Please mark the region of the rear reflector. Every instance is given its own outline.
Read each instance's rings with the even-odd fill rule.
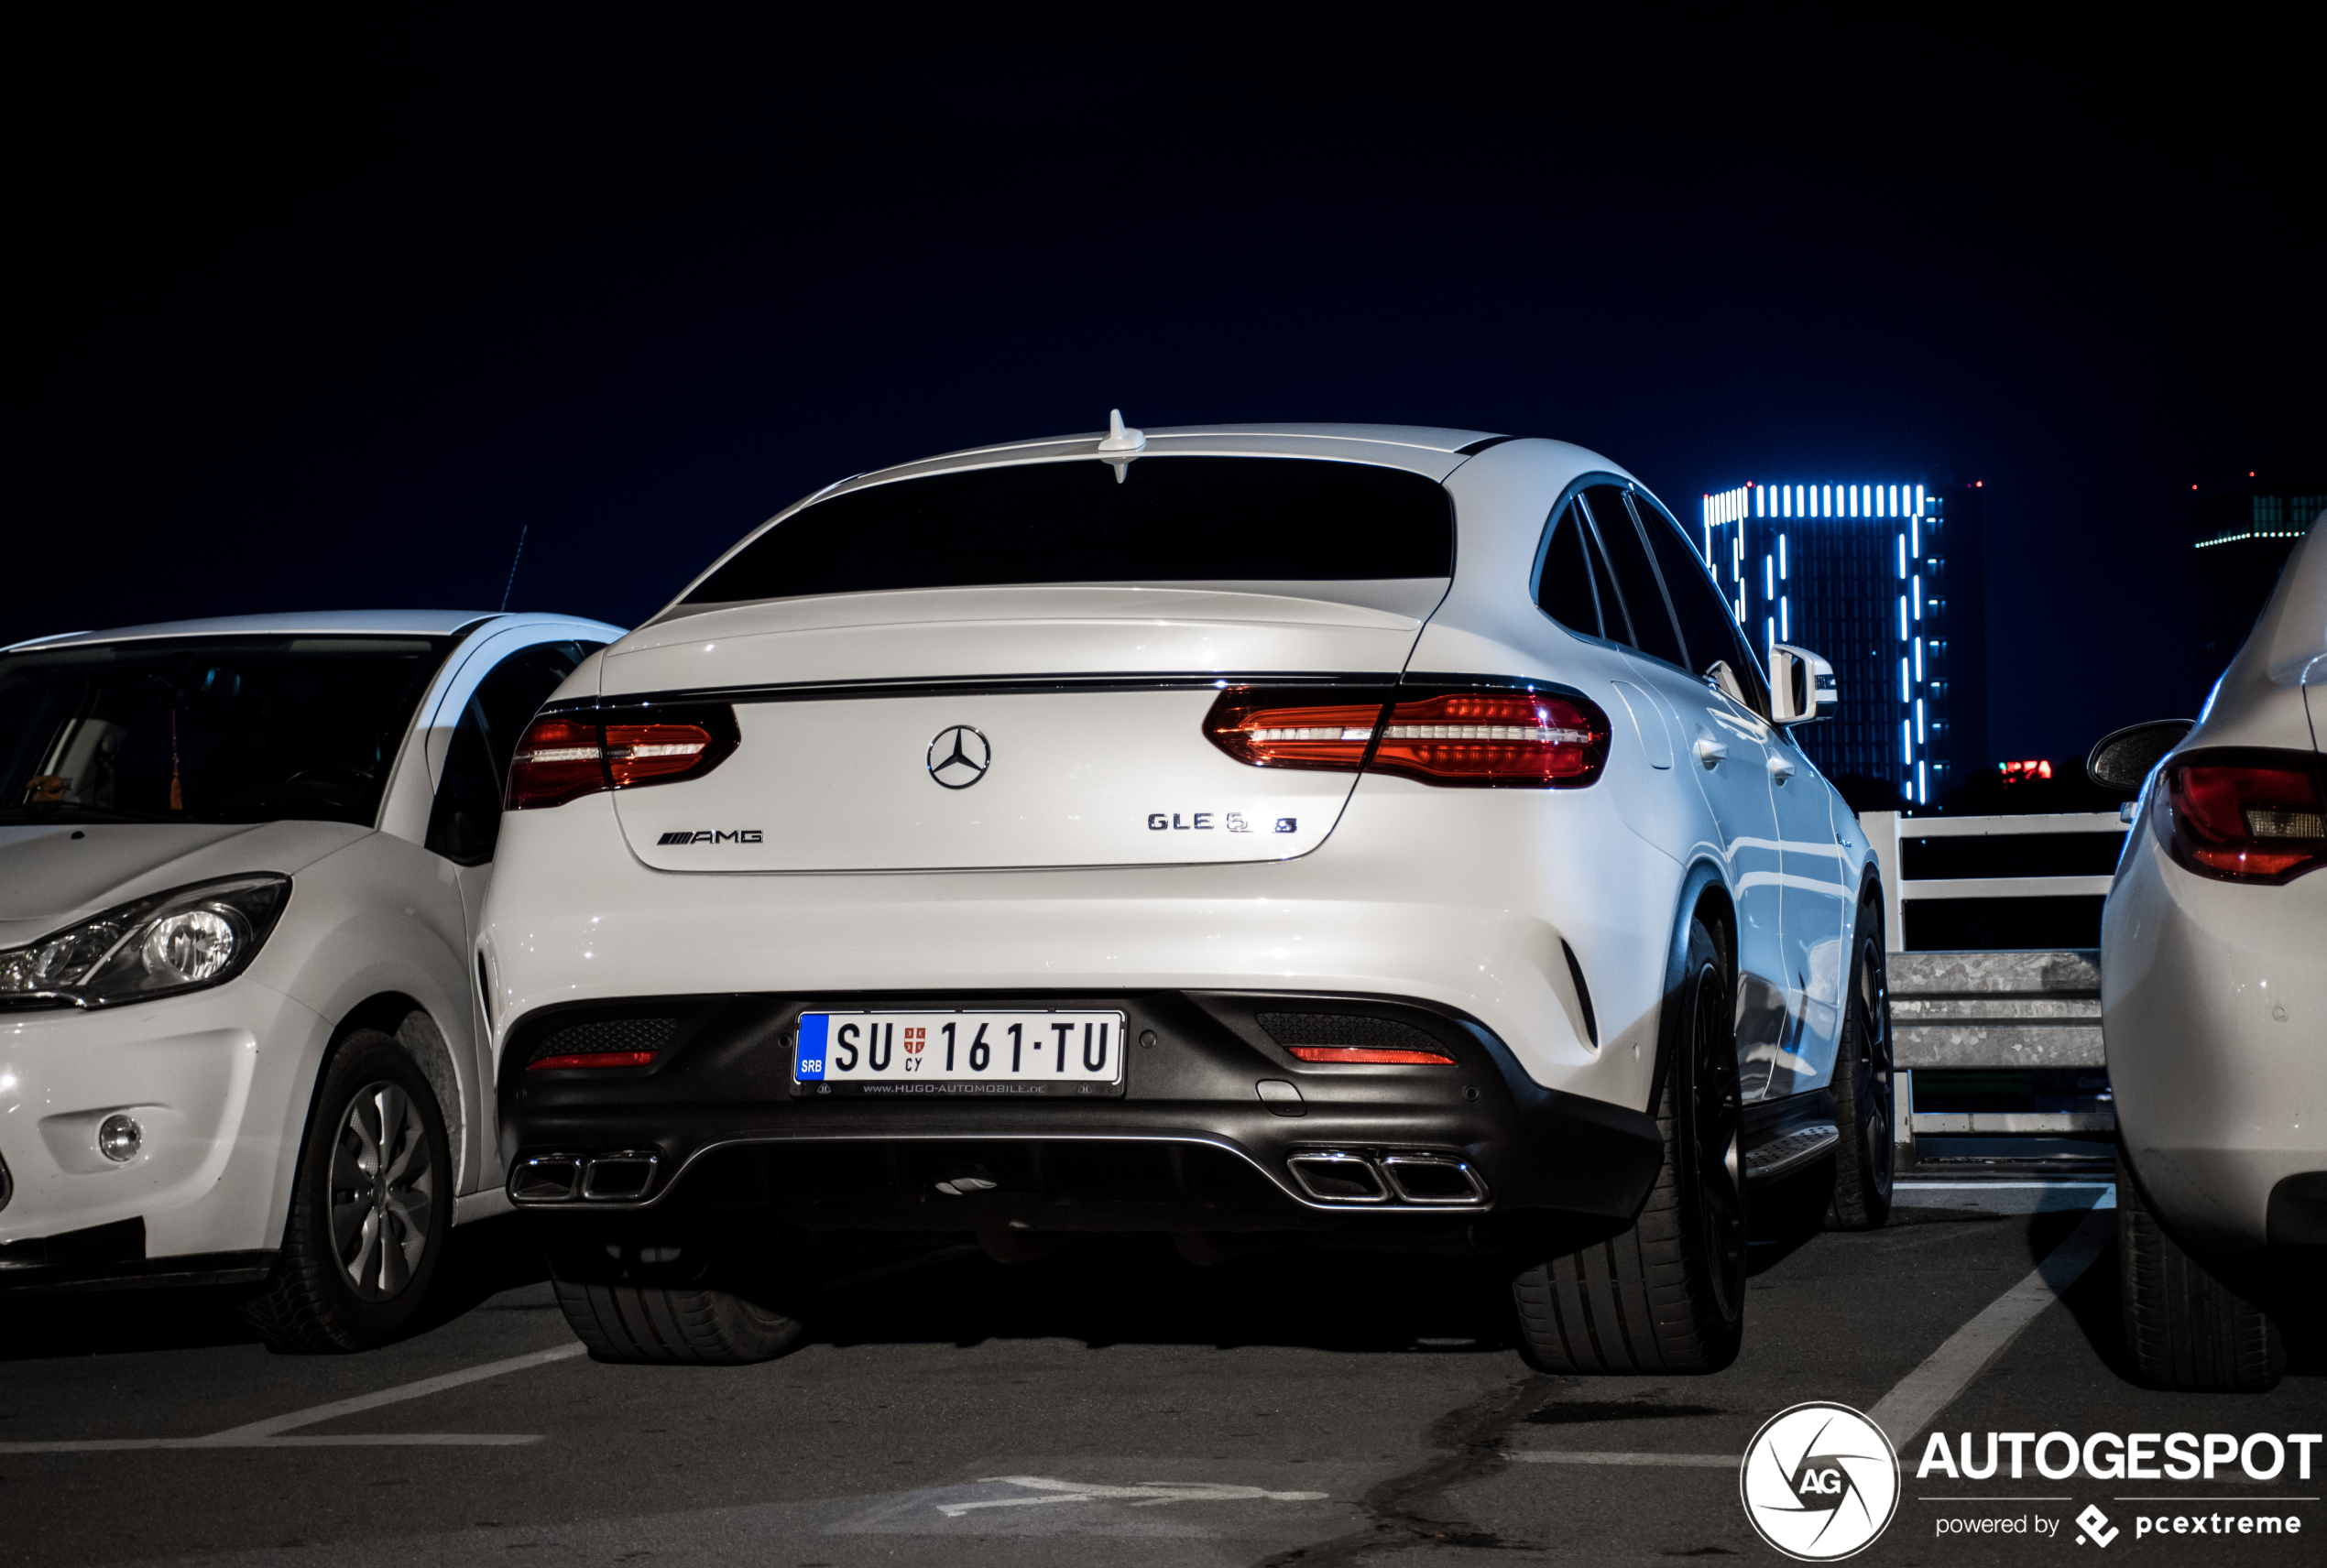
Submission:
[[[1351,692],[1339,702],[1318,702],[1320,693],[1295,689],[1237,688],[1222,691],[1203,723],[1208,739],[1237,760],[1260,767],[1389,773],[1434,785],[1461,787],[1581,788],[1595,782],[1607,763],[1610,730],[1604,713],[1582,696],[1508,684],[1473,688],[1403,689],[1377,696]]]
[[[689,707],[684,709],[644,710],[623,714],[617,722],[599,723],[595,713],[550,714],[536,719],[520,739],[512,760],[505,802],[508,811],[549,807],[594,792],[674,781],[708,773],[737,747],[737,733],[731,707]]]
[[[1430,1051],[1318,1046],[1294,1046],[1286,1048],[1291,1055],[1303,1062],[1321,1063],[1444,1065],[1456,1065],[1452,1057]]]
[[[560,1055],[547,1057],[529,1062],[527,1071],[598,1068],[630,1068],[650,1065],[657,1057],[654,1051],[619,1051]]]
[[[2162,783],[2164,800],[2153,817],[2159,840],[2173,860],[2192,872],[2216,880],[2280,885],[2327,864],[2327,789],[2322,789],[2321,760],[2307,753],[2253,749],[2189,753],[2168,763]]]

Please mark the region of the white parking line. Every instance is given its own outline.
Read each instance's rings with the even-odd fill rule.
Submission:
[[[2075,1283],[2114,1236],[2115,1215],[2113,1208],[2095,1208],[2036,1269],[1954,1334],[1879,1401],[1868,1416],[1889,1435],[1895,1447],[1903,1450],[2040,1313]]]
[[[587,1347],[577,1341],[545,1350],[519,1356],[229,1429],[201,1441],[224,1444],[272,1436],[290,1430],[440,1392],[460,1386],[584,1355]]]
[[[284,1436],[292,1430],[585,1354],[585,1346],[578,1343],[500,1360],[192,1438],[93,1440],[0,1443],[0,1454],[98,1452],[138,1450],[279,1447],[393,1446],[505,1446],[541,1442],[541,1434],[502,1433],[404,1433]]]
[[[1213,1482],[1155,1482],[1121,1486],[1075,1482],[1043,1476],[980,1476],[980,1484],[1003,1484],[1027,1488],[1040,1495],[936,1504],[938,1511],[952,1519],[982,1509],[1121,1499],[1132,1507],[1150,1507],[1178,1502],[1247,1500],[1301,1501],[1325,1500],[1329,1494],[1314,1491],[1273,1491],[1255,1486]]]

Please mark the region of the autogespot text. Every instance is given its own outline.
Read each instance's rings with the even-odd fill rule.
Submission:
[[[2234,1464],[2249,1481],[2277,1480],[2293,1463],[2295,1479],[2311,1479],[2314,1450],[2322,1441],[2322,1433],[2253,1433],[2242,1437],[2228,1433],[2094,1432],[2081,1439],[2057,1430],[2041,1435],[2029,1432],[1986,1432],[1983,1446],[1967,1431],[1952,1448],[1946,1433],[1931,1432],[1915,1475],[1919,1481],[1938,1474],[1950,1479],[1986,1479],[1999,1475],[1999,1466],[2008,1465],[2008,1478],[2022,1479],[2029,1464],[2045,1478],[2058,1481],[2081,1475],[2095,1480],[2212,1481]]]

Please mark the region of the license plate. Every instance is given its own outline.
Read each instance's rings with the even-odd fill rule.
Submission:
[[[1091,1093],[1096,1085],[1119,1085],[1122,1077],[1124,1016],[1118,1011],[816,1011],[803,1015],[795,1040],[795,1083],[824,1091],[848,1086],[873,1093]]]

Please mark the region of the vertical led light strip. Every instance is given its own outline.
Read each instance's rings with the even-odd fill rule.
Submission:
[[[1755,608],[1744,570],[1757,542],[1762,546],[1762,616],[1765,646],[1793,641],[1791,595],[1793,542],[1790,528],[1778,529],[1774,541],[1753,531],[1756,522],[1795,519],[1882,519],[1893,525],[1899,648],[1901,786],[1912,804],[1928,805],[1932,764],[1928,753],[1942,723],[1923,644],[1931,639],[1936,659],[1939,629],[1923,625],[1940,616],[1938,599],[1926,605],[1921,526],[1926,516],[1936,517],[1935,498],[1924,486],[1908,484],[1761,484],[1756,481],[1705,497],[1704,550],[1718,585],[1721,578],[1713,553],[1726,538],[1730,558],[1729,599],[1739,626],[1749,626]],[[1820,621],[1811,609],[1800,636],[1841,637],[1848,635]],[[1806,566],[1812,596],[1820,592],[1816,572]],[[1871,539],[1852,548],[1880,547]]]

